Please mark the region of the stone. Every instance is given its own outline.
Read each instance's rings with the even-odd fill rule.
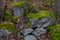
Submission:
[[[24,29],[22,33],[24,36],[28,34],[33,32],[33,29],[31,28],[26,28],[28,29]]]
[[[36,25],[36,27],[41,27],[42,26],[42,22],[40,21],[38,21]]]
[[[28,2],[27,4],[26,2],[24,5],[24,8],[28,8],[29,6]]]
[[[15,7],[12,9],[12,13],[16,16],[18,17],[23,16],[23,12],[24,12],[23,8]]]
[[[49,19],[47,18],[43,18],[40,20],[38,20],[35,27],[41,27],[45,24],[46,24],[46,21],[47,23]],[[45,25],[45,26],[46,26],[47,25]]]
[[[43,35],[46,33],[46,29],[41,28],[37,28],[31,33],[36,36]]]
[[[51,24],[49,22],[48,22],[44,24],[40,27],[45,28],[47,27]]]
[[[49,27],[48,26],[53,24],[54,22],[55,21],[51,18],[49,18],[49,19],[46,23],[41,26],[43,28]]]
[[[3,36],[3,32],[0,31],[0,37],[2,37]]]
[[[55,21],[51,18],[48,20],[50,21],[50,25],[52,25],[54,22]]]
[[[37,8],[34,8],[36,12],[40,12],[41,11]]]
[[[34,36],[32,35],[28,35],[24,37],[24,40],[36,40],[38,39]]]
[[[42,17],[41,22],[47,22],[48,20],[48,18],[43,18]]]
[[[7,36],[12,33],[10,32],[9,31],[4,29],[0,29],[0,37],[4,36],[3,35]]]
[[[31,23],[31,25],[34,25],[35,24],[37,20],[33,18],[29,20]]]

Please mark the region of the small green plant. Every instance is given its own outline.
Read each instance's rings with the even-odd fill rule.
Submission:
[[[4,20],[6,20],[6,21],[12,18],[12,17],[11,13],[7,12],[6,12],[4,16]]]
[[[14,28],[14,24],[10,22],[4,22],[0,24],[0,29],[7,29],[9,31],[13,32]]]
[[[31,23],[29,21],[27,24],[28,28],[32,27],[31,26]]]
[[[24,12],[22,14],[26,16],[28,13],[37,13],[36,8],[35,10],[36,6],[35,5],[29,2],[25,1],[20,1],[22,2],[15,3],[13,4],[11,9],[18,7],[18,8],[23,9],[22,11]]]
[[[60,24],[58,24],[54,26],[47,27],[47,29],[51,36],[51,40],[60,40]]]
[[[13,16],[13,23],[17,23],[18,21],[18,17],[17,16]]]

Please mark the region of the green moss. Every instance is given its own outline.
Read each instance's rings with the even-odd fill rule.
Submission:
[[[60,24],[55,25],[57,26],[53,26],[47,27],[47,29],[51,36],[51,40],[60,40]]]
[[[13,16],[12,20],[13,18],[13,23],[17,23],[18,21],[18,17],[17,16]]]
[[[0,24],[0,29],[3,28],[1,29],[6,29],[12,32],[13,32],[14,28],[14,24],[10,22],[4,22]]]
[[[30,13],[32,14],[28,14],[27,17],[29,19],[34,18],[38,20],[40,17],[40,15],[36,13]]]
[[[44,17],[47,17],[45,18],[50,17],[52,17],[50,18],[56,19],[52,12],[45,10],[43,10],[38,13],[29,13],[27,16],[28,19],[33,18],[37,19],[38,20]]]
[[[29,29],[31,27],[31,23],[29,22],[27,24]]]
[[[26,1],[20,1],[22,2],[15,3],[11,6],[14,7],[20,7],[20,8],[24,6],[25,3],[29,4],[31,7],[35,7],[35,5],[30,3]]]
[[[7,12],[6,12],[4,16],[4,20],[8,20],[12,18],[12,17],[11,13]]]
[[[56,19],[54,13],[53,13],[50,11],[46,10],[42,10],[41,12],[40,10],[40,17],[50,17],[54,19]]]
[[[35,5],[29,2],[25,1],[21,1],[21,2],[14,3],[11,9],[13,9],[15,7],[22,8],[23,9],[23,13],[22,14],[26,16],[28,13],[37,13],[35,9],[37,7]]]

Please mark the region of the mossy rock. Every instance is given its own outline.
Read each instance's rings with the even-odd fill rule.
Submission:
[[[55,20],[56,19],[52,12],[45,10],[43,10],[38,13],[29,13],[27,16],[28,19],[34,18],[38,20],[45,17],[48,18],[49,17],[54,19]]]
[[[15,3],[12,5],[12,9],[14,7],[23,7],[25,5],[23,4],[27,4],[26,3],[32,7],[35,7],[35,5],[30,3],[26,1],[22,1],[20,2]]]
[[[18,7],[19,9],[23,9],[23,14],[26,15],[26,13],[37,13],[37,10],[39,10],[35,5],[29,2],[25,1],[21,1],[21,2],[14,3],[12,6],[11,10],[15,11],[13,9]],[[17,9],[16,8],[16,10],[17,10]]]
[[[4,22],[0,24],[0,29],[6,29],[11,32],[13,32],[14,28],[14,24],[10,22]]]
[[[47,29],[51,36],[51,40],[60,40],[60,24],[55,25],[57,26],[53,26],[47,27]]]

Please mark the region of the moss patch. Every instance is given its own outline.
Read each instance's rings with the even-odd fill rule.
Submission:
[[[29,4],[31,7],[35,7],[35,5],[30,3],[26,1],[20,1],[22,2],[15,3],[11,6],[14,7],[23,7],[25,3]]]
[[[27,16],[28,19],[33,18],[37,19],[38,20],[44,17],[47,17],[45,18],[50,17],[54,19],[55,19],[55,17],[52,12],[45,10],[43,10],[38,13],[29,13]]]
[[[0,24],[0,30],[2,28],[3,29],[7,29],[9,31],[13,32],[14,28],[14,24],[10,22],[4,22]]]
[[[12,16],[10,12],[6,12],[4,16],[4,20],[8,20],[12,18]]]
[[[60,24],[55,25],[57,26],[51,26],[47,28],[47,29],[51,36],[51,40],[60,40]]]

